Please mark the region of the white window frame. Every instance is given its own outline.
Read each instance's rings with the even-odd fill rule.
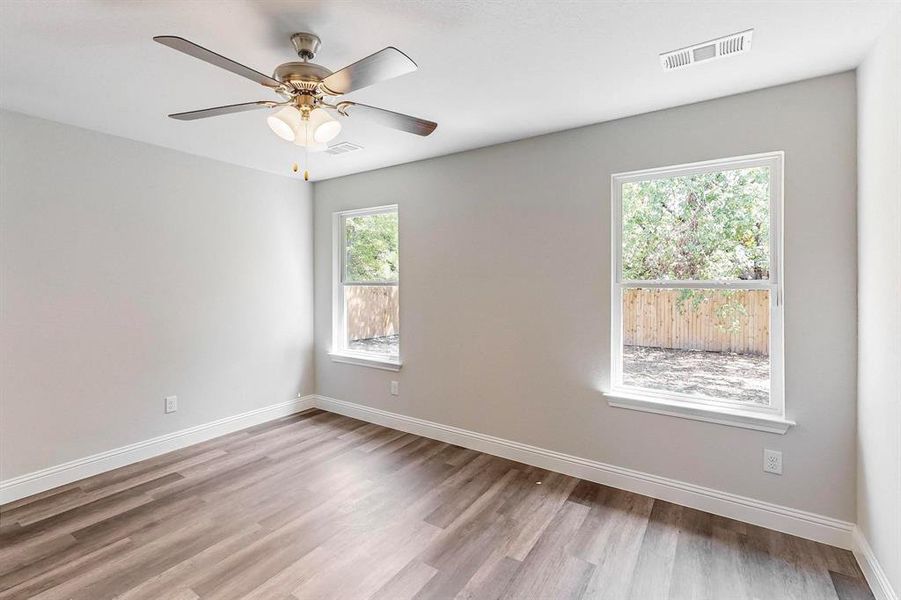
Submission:
[[[611,178],[611,338],[610,387],[605,393],[611,406],[742,427],[783,434],[795,423],[785,418],[784,385],[783,292],[782,267],[783,175],[784,153],[780,151],[614,174]],[[760,289],[769,290],[770,306],[769,356],[770,360],[770,404],[765,407],[744,403],[675,392],[623,385],[622,293],[627,288]],[[749,168],[768,167],[770,193],[769,278],[765,280],[659,280],[647,281],[622,279],[622,190],[625,183]]]
[[[400,341],[397,355],[350,350],[346,348],[345,285],[362,286],[396,286],[400,291],[400,278],[395,282],[385,281],[345,282],[346,241],[345,224],[347,218],[380,214],[395,213],[399,215],[397,204],[342,211],[333,213],[333,248],[332,255],[333,259],[332,336],[332,345],[329,354],[332,361],[393,371],[399,371],[402,365],[400,354]],[[400,262],[400,252],[398,247],[398,259]]]

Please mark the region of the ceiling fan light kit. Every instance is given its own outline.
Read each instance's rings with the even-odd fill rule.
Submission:
[[[317,108],[304,112],[291,105],[282,107],[267,117],[267,122],[271,130],[279,137],[286,141],[293,142],[297,145],[308,147],[311,151],[325,150],[325,144],[335,138],[341,132],[341,124],[329,114],[325,109]]]
[[[416,70],[417,66],[407,55],[393,47],[388,47],[335,72],[312,62],[322,45],[319,37],[310,33],[296,33],[291,36],[291,41],[300,60],[284,63],[276,67],[272,78],[178,36],[159,36],[152,38],[157,42],[256,82],[281,96],[282,101],[264,100],[172,114],[171,118],[185,121],[264,108],[277,108],[275,112],[267,116],[267,124],[278,137],[311,151],[325,150],[328,143],[340,133],[342,126],[328,111],[333,111],[342,118],[349,118],[351,113],[378,124],[422,136],[430,135],[437,126],[435,122],[346,100],[333,103],[328,100]]]

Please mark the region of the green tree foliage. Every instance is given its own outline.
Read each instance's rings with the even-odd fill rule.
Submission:
[[[751,168],[626,183],[623,187],[623,278],[635,280],[760,280],[769,278],[769,170],[765,167]],[[730,290],[681,289],[678,298],[679,310],[697,310],[702,303],[712,301],[717,293],[727,300],[716,309],[717,327],[726,331],[738,331],[746,320],[747,311]]]
[[[351,282],[374,281],[398,281],[398,222],[397,213],[383,213],[379,214],[348,217],[345,221],[346,254],[345,259],[345,280]]]
[[[769,174],[766,166],[743,169],[627,183],[623,185],[623,278],[637,280],[677,279],[683,280],[727,279],[754,280],[767,279],[769,275]]]

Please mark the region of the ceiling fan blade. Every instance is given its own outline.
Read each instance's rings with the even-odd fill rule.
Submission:
[[[224,69],[270,88],[277,88],[282,85],[280,82],[266,75],[191,42],[183,38],[175,36],[155,36],[154,41]]]
[[[382,50],[358,61],[326,77],[322,82],[322,87],[333,96],[342,95],[371,85],[382,81],[415,71],[418,67],[415,62],[402,52],[394,47],[387,47]]]
[[[171,118],[179,120],[187,121],[222,115],[248,111],[266,107],[273,107],[279,104],[275,102],[265,101],[257,101],[245,103],[235,104],[173,114],[167,115]]]
[[[422,136],[429,136],[437,127],[437,123],[408,115],[358,103],[345,101],[338,105],[341,112],[349,116],[358,114],[375,123]]]

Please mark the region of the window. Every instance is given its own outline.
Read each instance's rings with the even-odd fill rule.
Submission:
[[[399,357],[400,336],[399,315],[399,269],[398,214],[396,205],[376,208],[341,212],[334,215],[334,235],[335,245],[334,268],[336,274],[333,304],[334,313],[332,358],[337,361],[397,370],[400,366]]]
[[[613,224],[611,389],[612,405],[722,421],[721,415],[751,415],[742,421],[753,428],[784,431],[782,356],[781,221],[782,153],[753,156],[614,175],[612,180]]]

